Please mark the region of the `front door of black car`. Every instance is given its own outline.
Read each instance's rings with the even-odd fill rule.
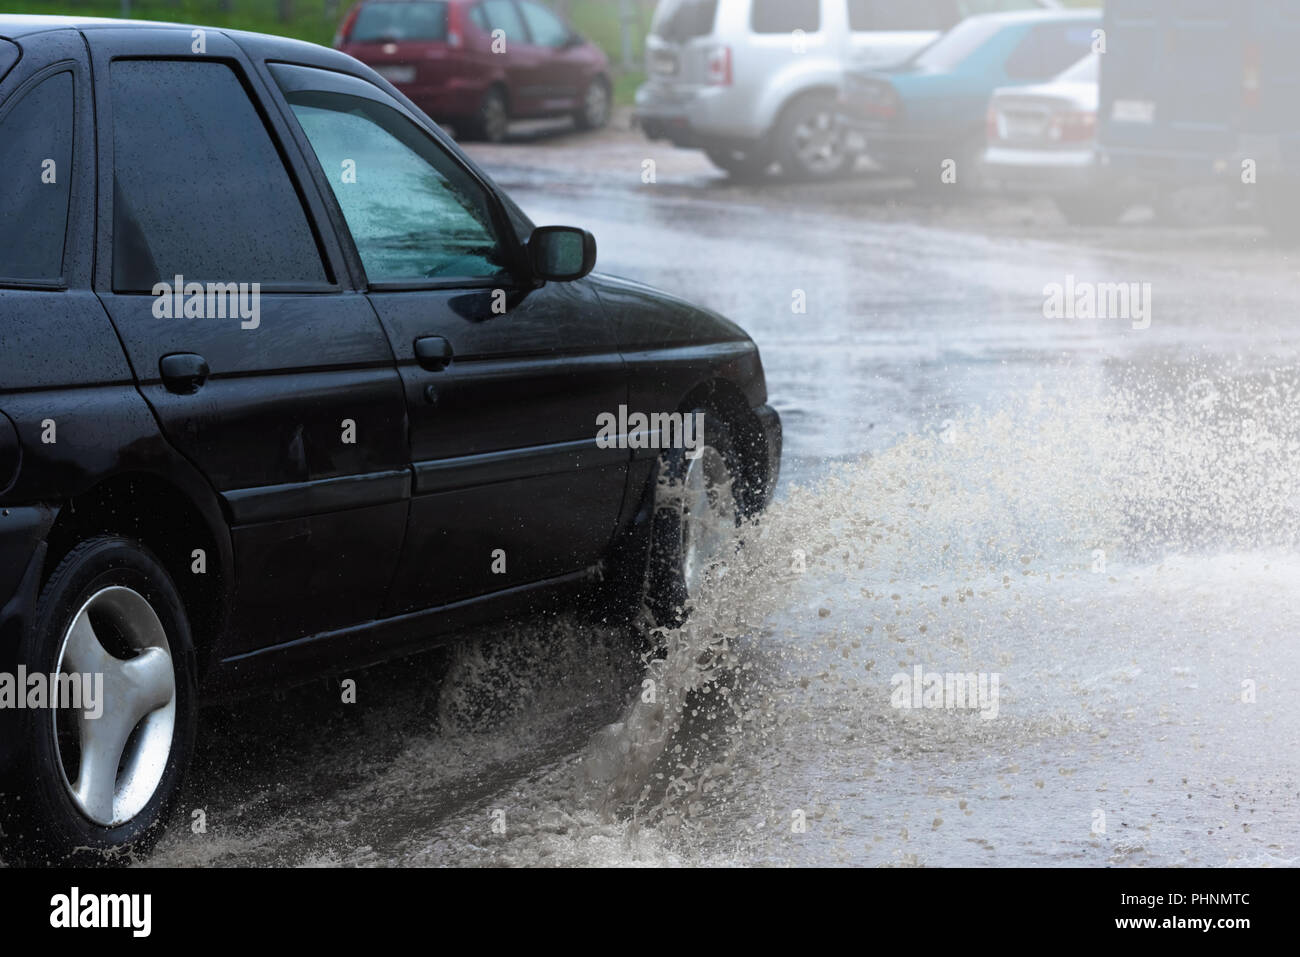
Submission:
[[[301,67],[271,67],[333,190],[369,285],[369,297],[388,333],[405,387],[415,481],[410,523],[389,611],[397,613],[561,576],[594,565],[610,543],[623,499],[628,453],[596,445],[597,417],[627,401],[624,365],[597,299],[584,282],[535,284],[522,265],[521,248],[488,186],[396,100],[364,79]]]
[[[199,467],[224,500],[232,526],[238,597],[233,650],[263,646],[372,619],[379,614],[404,531],[410,484],[401,386],[385,334],[363,295],[345,293],[336,278],[342,268],[335,239],[314,227],[325,216],[311,180],[293,173],[292,146],[271,110],[261,110],[240,50],[217,32],[206,34],[204,55],[193,55],[188,32],[138,29],[95,33],[92,41],[100,150],[98,292],[122,339],[142,391],[170,442]]]

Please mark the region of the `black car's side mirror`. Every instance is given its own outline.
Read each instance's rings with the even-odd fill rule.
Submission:
[[[589,232],[580,228],[560,226],[548,226],[535,229],[528,242],[527,248],[534,275],[538,279],[562,282],[575,281],[588,275],[595,267],[597,256],[596,238]]]

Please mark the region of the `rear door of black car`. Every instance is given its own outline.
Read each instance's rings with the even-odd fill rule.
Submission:
[[[589,568],[602,557],[619,522],[630,452],[597,446],[597,418],[627,402],[625,367],[612,327],[587,282],[533,284],[520,262],[521,247],[487,185],[405,105],[361,77],[301,66],[273,63],[270,68],[319,163],[318,175],[331,186],[368,284],[369,296],[390,338],[406,390],[414,477],[410,522],[389,611],[400,613],[557,578]]]
[[[85,491],[89,468],[107,461],[124,470],[141,465],[141,450],[115,447],[117,436],[138,434],[141,415],[148,419],[114,329],[91,289],[94,220],[94,133],[90,68],[81,34],[68,28],[21,36],[22,58],[16,57],[17,43],[0,42],[0,172],[6,178],[0,193],[0,411],[15,423],[23,449],[20,461],[0,462],[0,486],[8,482],[19,464],[16,483],[7,493],[5,504],[51,502]],[[0,525],[12,524],[5,509]]]
[[[264,89],[236,44],[216,32],[148,28],[88,30],[97,98],[99,156],[99,230],[95,286],[118,331],[140,386],[170,442],[195,463],[223,498],[232,527],[237,575],[237,612],[231,650],[247,650],[365,621],[378,616],[404,534],[410,491],[404,401],[391,350],[371,306],[350,284],[317,190],[294,166],[300,162],[277,110],[263,108]]]

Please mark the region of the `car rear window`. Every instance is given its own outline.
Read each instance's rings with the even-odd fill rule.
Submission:
[[[953,69],[969,57],[1002,29],[1005,25],[996,19],[978,17],[964,21],[916,54],[912,62],[921,69],[944,71]]]
[[[397,41],[446,41],[448,29],[447,2],[428,2],[387,2],[367,3],[361,7],[348,39],[355,43]]]
[[[1004,69],[1010,78],[1022,80],[1044,80],[1054,77],[1089,52],[1092,44],[1093,24],[1047,24],[1034,27],[1008,58]]]
[[[791,33],[796,30],[802,30],[806,32],[816,32],[820,30],[821,0],[753,0],[751,11],[751,28],[755,33],[766,34]]]
[[[655,13],[651,28],[652,35],[671,42],[680,42],[710,35],[714,32],[717,15],[718,0],[662,0]]]
[[[74,86],[72,73],[62,72],[47,78],[24,94],[0,119],[0,169],[5,171],[6,187],[0,191],[0,222],[18,227],[0,230],[0,279],[49,282],[61,279],[72,173]]]
[[[1063,83],[1077,83],[1082,84],[1097,83],[1099,79],[1099,71],[1100,59],[1097,54],[1089,54],[1059,75],[1056,80]]]

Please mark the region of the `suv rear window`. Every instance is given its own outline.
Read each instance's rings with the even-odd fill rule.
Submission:
[[[650,31],[652,35],[671,42],[681,42],[710,35],[714,32],[719,0],[662,0],[656,10]]]
[[[446,41],[448,29],[447,3],[440,0],[425,0],[425,2],[382,2],[368,3],[362,6],[348,38],[349,42],[359,43],[401,41]]]
[[[0,230],[0,279],[19,280],[56,281],[61,278],[72,174],[74,87],[72,73],[64,72],[49,77],[27,92],[0,120],[0,169],[5,171],[6,186],[0,193],[0,222],[14,226]]]
[[[754,0],[751,12],[751,29],[757,34],[768,34],[791,33],[796,30],[802,30],[806,32],[818,32],[820,28],[820,14],[821,0]]]
[[[850,30],[858,31],[940,31],[949,29],[960,20],[954,0],[849,0],[849,12]]]

